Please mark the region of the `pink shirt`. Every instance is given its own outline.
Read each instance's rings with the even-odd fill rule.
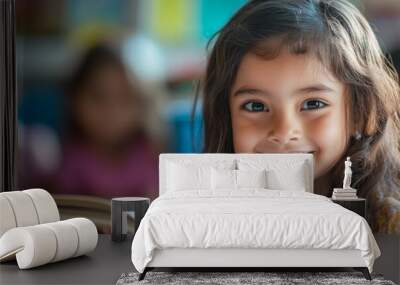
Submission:
[[[81,143],[71,143],[65,148],[63,162],[54,185],[60,190],[56,191],[61,194],[69,194],[92,195],[107,198],[127,196],[135,196],[148,197],[153,199],[158,196],[158,154],[152,150],[150,146],[145,139],[138,139],[131,147],[127,153],[125,159],[117,163],[111,163],[100,157],[87,146]]]

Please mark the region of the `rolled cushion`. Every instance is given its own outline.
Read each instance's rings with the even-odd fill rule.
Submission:
[[[53,198],[50,193],[42,189],[28,189],[21,192],[28,194],[32,200],[34,205],[36,209],[36,212],[38,216],[39,224],[49,223],[61,220],[60,218],[57,206]]]
[[[78,234],[78,246],[76,251],[74,257],[82,255],[95,249],[98,241],[98,235],[96,226],[93,222],[85,218],[75,218],[63,221],[63,222],[70,224],[74,227]]]
[[[0,193],[0,237],[8,230],[15,227],[31,226],[34,225],[58,221],[60,220],[60,218],[57,206],[52,196],[46,191],[42,189],[28,189],[30,190],[5,192]]]
[[[9,201],[4,196],[0,195],[0,237],[7,231],[10,229],[14,228],[17,226],[16,221],[13,210],[11,206]]]
[[[1,195],[7,199],[13,211],[15,218],[17,227],[23,227],[28,226],[35,225],[39,223],[38,215],[33,202],[29,195],[21,191],[12,191],[10,192],[2,192]]]
[[[49,228],[54,234],[56,238],[57,247],[56,248],[56,252],[54,258],[50,261],[55,262],[69,258],[75,255],[76,251],[77,251],[79,238],[76,230],[71,228],[70,224],[64,221],[60,221],[62,222],[57,222],[45,224],[42,226]]]
[[[50,262],[56,254],[57,244],[54,233],[49,229],[41,225],[13,228],[5,233],[0,239],[0,261],[4,258],[8,258],[12,255],[16,254],[17,263],[20,269],[26,269],[42,265]]]
[[[54,262],[85,254],[95,249],[98,239],[97,231],[95,225],[90,220],[83,218],[77,218],[68,220],[55,222],[51,223],[25,227],[19,227],[8,230],[0,239],[0,261],[7,260],[11,256],[16,255],[17,262],[20,269],[27,269],[42,265],[47,263]]]

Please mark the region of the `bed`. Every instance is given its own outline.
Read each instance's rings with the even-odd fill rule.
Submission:
[[[154,200],[138,228],[132,243],[132,262],[140,274],[139,280],[143,279],[147,271],[157,268],[189,267],[202,268],[218,267],[243,269],[248,268],[293,267],[350,267],[362,271],[366,279],[370,280],[374,262],[381,254],[367,221],[360,216],[332,202],[329,198],[319,195],[313,194],[313,154],[161,154],[159,161],[159,184],[160,196]]]

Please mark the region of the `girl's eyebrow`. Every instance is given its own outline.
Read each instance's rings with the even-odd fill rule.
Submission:
[[[333,92],[335,91],[331,88],[321,83],[317,84],[303,87],[295,90],[293,94],[303,94],[319,92]],[[237,96],[245,94],[251,94],[258,95],[271,96],[271,92],[267,90],[260,89],[247,86],[243,86],[234,92],[233,96]]]

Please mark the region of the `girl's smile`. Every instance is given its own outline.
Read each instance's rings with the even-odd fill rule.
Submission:
[[[234,149],[236,153],[271,153],[275,152],[286,153],[298,152],[303,153],[313,153],[315,161],[315,178],[319,178],[328,172],[341,158],[345,152],[348,140],[348,132],[346,116],[347,104],[347,94],[345,85],[340,82],[316,59],[308,55],[293,55],[286,51],[282,51],[276,58],[267,60],[253,53],[249,53],[245,55],[239,67],[236,78],[230,93],[230,108],[232,123]]]

